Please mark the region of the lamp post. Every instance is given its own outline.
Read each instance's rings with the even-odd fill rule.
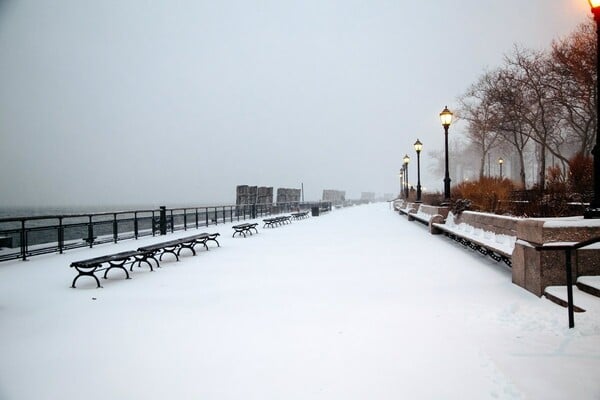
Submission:
[[[593,198],[589,206],[584,213],[584,218],[588,219],[595,218],[600,218],[600,132],[600,101],[598,97],[600,94],[600,79],[597,78],[600,76],[600,0],[588,0],[596,23],[596,36],[597,40],[596,51],[596,71],[597,75],[596,84],[596,142],[592,151],[593,157]]]
[[[422,192],[421,192],[420,171],[420,154],[422,150],[423,146],[419,139],[416,139],[418,140],[414,143],[414,147],[417,154],[417,197],[416,201],[417,203],[421,203],[421,196]]]
[[[445,166],[444,189],[444,198],[443,205],[449,205],[451,200],[450,193],[450,184],[451,180],[449,174],[449,167],[448,144],[448,131],[450,126],[452,122],[452,118],[453,114],[446,106],[440,114],[441,121],[444,128],[445,136]]]
[[[405,195],[407,200],[408,200],[409,194],[408,174],[408,165],[410,161],[410,157],[406,154],[403,159],[404,163],[405,171],[405,184],[406,182],[405,189]]]
[[[500,170],[500,178],[502,181],[503,177],[503,165],[504,161],[503,158],[500,157],[498,160],[498,162]]]
[[[403,180],[404,182],[403,173],[403,166],[399,171],[400,187],[400,191],[399,198],[401,198],[403,194]]]

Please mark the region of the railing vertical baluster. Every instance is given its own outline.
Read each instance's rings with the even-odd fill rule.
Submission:
[[[214,217],[215,225],[218,225],[218,211],[217,207],[214,207]]]
[[[136,210],[134,213],[134,236],[136,240],[138,239],[139,231],[138,219],[137,215],[138,213]]]
[[[27,240],[27,236],[25,228],[25,220],[24,218],[21,222],[20,242],[22,260],[25,261],[27,260],[26,256],[27,248],[27,243],[26,245]]]
[[[63,217],[59,217],[58,238],[58,243],[59,253],[63,255],[64,241],[64,234]]]
[[[195,208],[195,224],[197,230],[199,227],[198,208]]]
[[[151,224],[152,235],[154,238],[156,230],[155,227],[156,220],[155,219],[155,212],[154,210],[152,211]]]
[[[225,207],[224,205],[222,212],[223,210],[223,223],[226,223],[226,214]]]
[[[113,235],[114,243],[117,243],[118,239],[118,228],[117,215],[115,212],[113,215]]]
[[[208,207],[206,207],[205,210],[205,226],[207,227],[209,226],[209,222]]]
[[[171,228],[171,233],[174,233],[174,224],[175,226],[174,221],[175,223],[174,218],[173,209],[171,209],[170,212]]]
[[[184,208],[184,216],[183,214],[184,220],[184,231],[187,231],[187,209]]]

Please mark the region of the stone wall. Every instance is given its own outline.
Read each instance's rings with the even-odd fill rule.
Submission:
[[[442,215],[444,211],[457,224],[463,223],[484,230],[517,238],[512,254],[512,282],[541,297],[547,286],[566,285],[566,263],[564,250],[542,250],[536,249],[548,243],[575,243],[600,237],[600,220],[585,220],[581,217],[575,217],[544,219],[533,219],[509,217],[492,214],[465,211],[458,216],[449,215],[447,208],[430,206],[421,204],[417,211],[434,216],[429,220],[430,233],[434,234],[442,232],[432,224],[446,222]],[[600,276],[600,244],[596,244],[588,248],[575,251],[572,256],[573,282],[579,277],[587,275]],[[394,201],[394,208],[408,214],[409,219],[415,219],[418,205],[404,201]]]
[[[524,220],[514,217],[504,216],[492,214],[468,211],[464,211],[459,215],[454,217],[454,222],[457,224],[464,223],[486,231],[490,231],[498,234],[502,234],[510,236],[517,236],[517,230],[518,222]]]
[[[548,243],[565,242],[579,242],[600,236],[600,220],[585,220],[580,217],[571,217],[569,218],[545,219],[526,219],[519,222],[517,229],[517,241],[512,257],[512,281],[516,284],[539,296],[543,294],[546,287],[557,285],[566,285],[566,263],[564,250],[559,251],[549,250],[542,251],[536,250],[536,246],[541,246]],[[600,249],[596,248],[584,249],[573,252],[572,259],[573,276],[574,282],[578,276],[589,275],[600,275]]]

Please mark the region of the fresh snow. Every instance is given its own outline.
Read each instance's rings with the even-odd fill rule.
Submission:
[[[92,279],[80,278],[77,289],[69,288],[75,273],[69,266],[72,261],[131,249],[154,242],[198,232],[192,231],[95,247],[0,264],[0,400],[87,399],[406,399],[600,399],[600,314],[592,312],[575,314],[575,329],[568,330],[567,310],[512,284],[509,268],[441,236],[431,236],[423,225],[409,222],[382,203],[342,209],[272,229],[260,229],[260,233],[246,238],[232,238],[230,225],[211,226],[202,231],[220,231],[221,247],[182,257],[181,262],[165,261],[156,272],[136,268],[130,280],[121,279],[119,270],[97,290]]]
[[[596,289],[600,291],[600,276],[583,276],[578,278],[578,282],[579,282],[586,285]]]
[[[487,246],[491,249],[497,249],[508,254],[512,254],[517,239],[516,236],[501,234],[497,234],[494,232],[481,229],[465,223],[455,224],[453,213],[449,213],[445,223],[444,228],[462,236],[473,239]]]
[[[578,307],[588,312],[598,315],[600,314],[600,299],[597,297],[580,290],[574,284],[573,289],[573,304]],[[568,286],[550,286],[545,289],[545,292],[566,302],[568,302],[568,295],[567,290]]]

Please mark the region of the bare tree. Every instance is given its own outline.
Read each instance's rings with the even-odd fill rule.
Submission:
[[[596,113],[595,100],[597,95],[596,90],[596,39],[595,24],[591,19],[588,23],[580,24],[575,31],[565,38],[552,43],[549,61],[549,68],[552,72],[547,78],[552,91],[552,98],[556,103],[562,119],[562,126],[570,143],[578,147],[576,152],[583,153],[590,153],[594,144],[596,120]]]
[[[552,72],[545,52],[528,50],[515,47],[513,53],[505,58],[505,79],[520,90],[521,106],[515,109],[515,116],[523,130],[522,134],[527,134],[531,139],[540,145],[541,149],[539,160],[538,179],[538,185],[543,191],[546,181],[546,155],[547,151],[563,162],[568,162],[568,158],[563,155],[560,150],[565,138],[561,133],[560,126],[561,120],[558,107],[552,96],[553,92],[547,78]]]
[[[466,93],[459,98],[460,107],[457,113],[467,122],[467,138],[471,141],[478,153],[479,157],[479,178],[484,178],[484,169],[486,157],[489,153],[498,143],[499,136],[494,121],[492,109],[493,105],[488,94],[488,91],[495,78],[493,73],[485,73],[479,80],[468,89]]]

